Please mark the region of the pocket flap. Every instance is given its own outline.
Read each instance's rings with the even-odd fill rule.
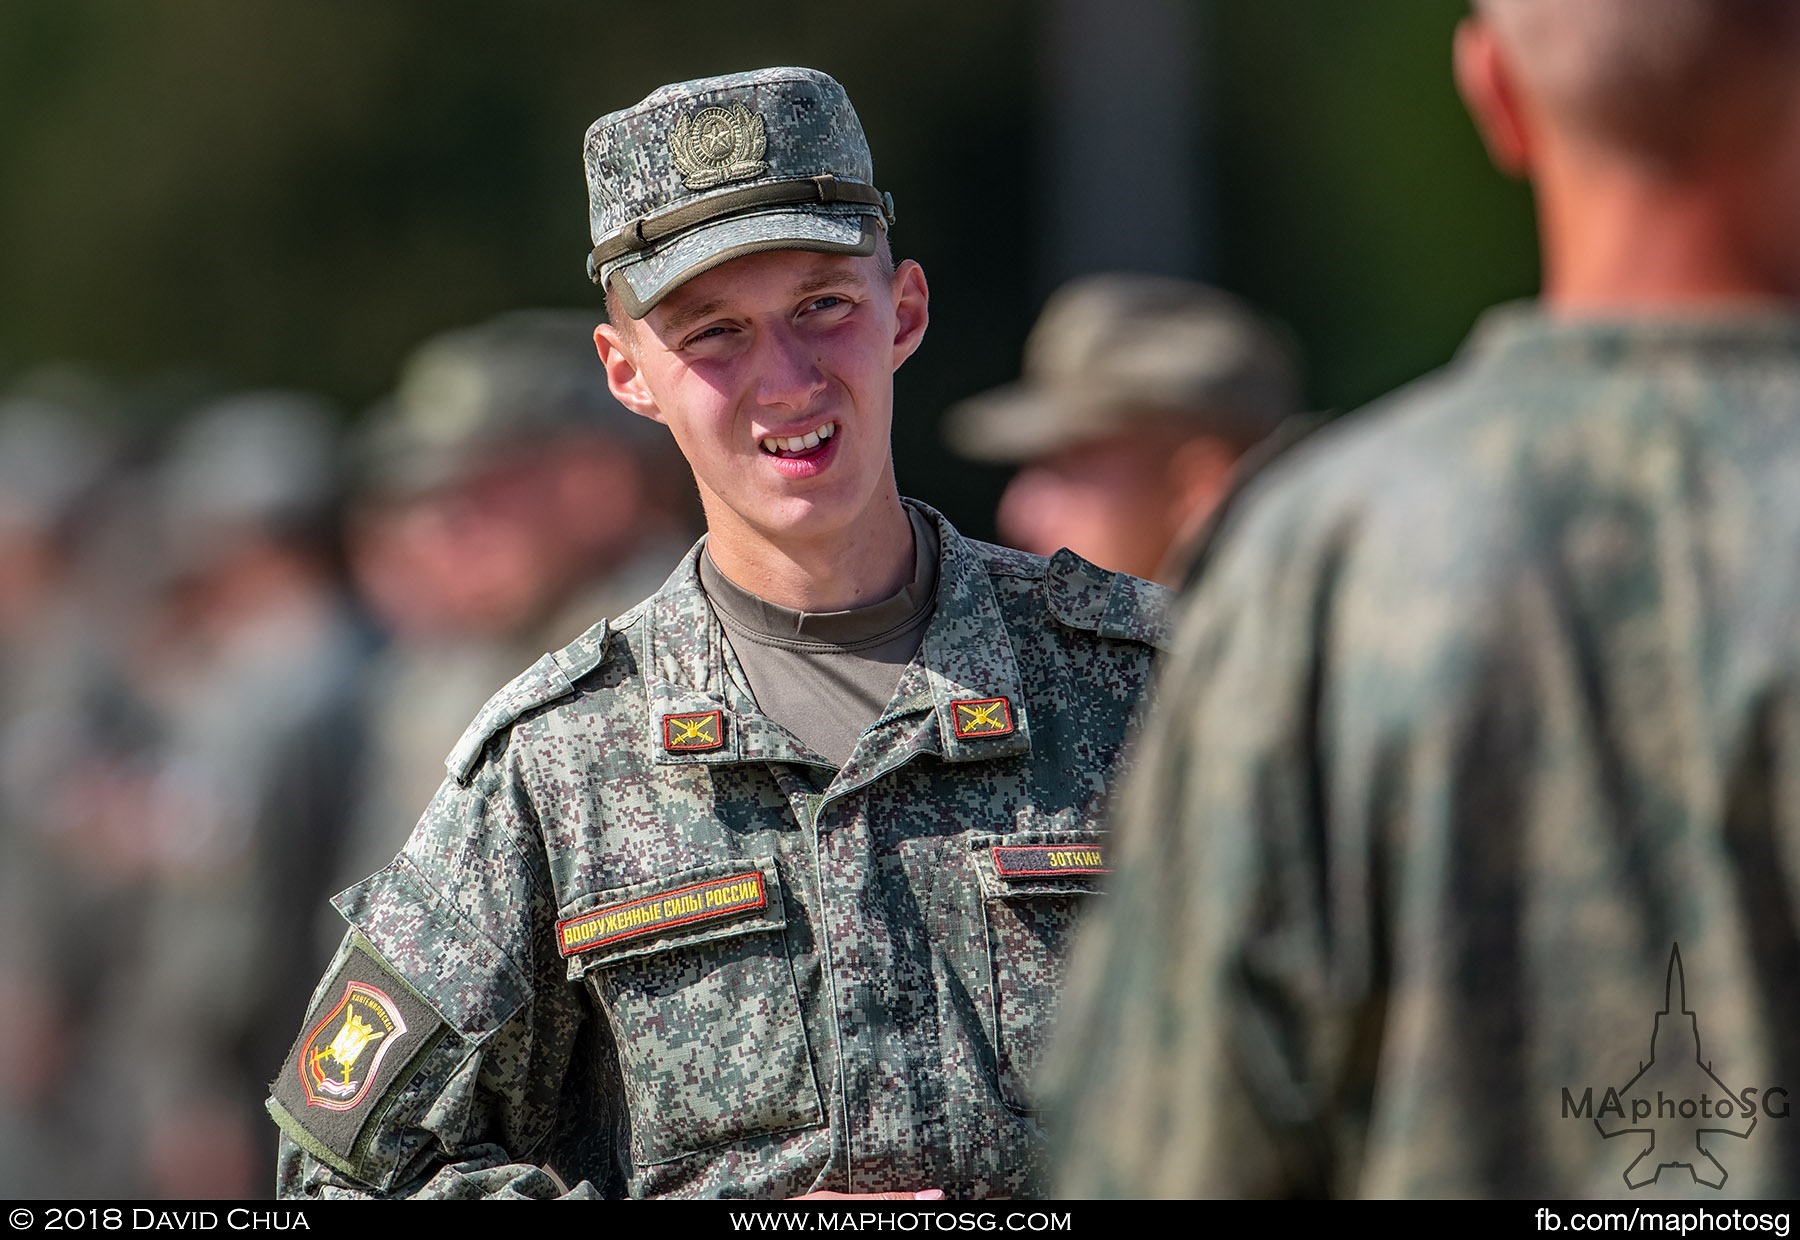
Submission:
[[[556,928],[558,950],[568,961],[568,977],[576,980],[594,966],[729,937],[784,928],[785,914],[773,857],[722,860],[636,884],[583,895],[564,908]]]
[[[972,859],[980,879],[984,897],[992,899],[1095,891],[1108,873],[1106,835],[1104,831],[1033,831],[1001,835],[974,836],[970,841]]]
[[[523,1007],[531,991],[527,979],[510,957],[416,871],[404,856],[336,897],[333,902],[350,926],[364,937],[387,968],[415,989],[451,1027],[471,1042],[482,1042]],[[482,978],[481,985],[467,984],[468,974]]]

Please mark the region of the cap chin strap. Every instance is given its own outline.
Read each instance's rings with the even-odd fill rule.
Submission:
[[[590,280],[600,284],[602,268],[610,262],[650,248],[679,233],[722,218],[773,206],[849,204],[878,209],[890,227],[895,219],[892,196],[863,183],[842,180],[828,173],[814,177],[750,186],[691,201],[657,214],[640,216],[626,224],[621,231],[592,249],[587,263]]]

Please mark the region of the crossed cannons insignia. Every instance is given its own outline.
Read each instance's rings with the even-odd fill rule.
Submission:
[[[1008,698],[996,698],[952,702],[955,715],[955,735],[960,738],[996,737],[1010,734],[1015,731]]]
[[[665,749],[671,751],[703,751],[721,748],[724,743],[722,711],[714,711],[691,714],[670,714],[663,717],[663,741]]]

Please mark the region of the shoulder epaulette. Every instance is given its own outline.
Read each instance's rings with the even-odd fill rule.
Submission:
[[[986,570],[992,575],[1029,579],[1040,579],[1046,574],[1047,562],[1044,557],[1012,548],[970,539],[968,544],[981,555]]]
[[[1045,578],[1049,607],[1058,620],[1069,628],[1092,632],[1109,639],[1135,641],[1168,650],[1171,630],[1170,613],[1175,597],[1166,587],[1125,574],[1102,569],[1065,548],[1052,555]]]
[[[446,759],[445,766],[450,776],[460,785],[466,786],[489,741],[530,711],[574,693],[574,683],[599,666],[605,657],[609,627],[604,619],[562,650],[542,657],[487,701]]]

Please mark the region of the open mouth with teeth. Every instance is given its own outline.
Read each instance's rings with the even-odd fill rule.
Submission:
[[[765,437],[760,441],[763,452],[785,459],[806,458],[818,452],[822,444],[830,439],[836,432],[835,422],[829,422],[799,437]]]

